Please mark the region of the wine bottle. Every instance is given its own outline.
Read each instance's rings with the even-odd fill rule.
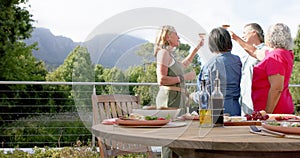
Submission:
[[[224,109],[224,104],[223,102],[224,98],[222,93],[220,89],[220,81],[218,71],[216,71],[216,77],[214,81],[214,89],[211,95],[212,110],[213,120],[214,127],[223,127],[224,125],[223,117]]]

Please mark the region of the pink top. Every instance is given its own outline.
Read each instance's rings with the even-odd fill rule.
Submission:
[[[279,74],[284,76],[284,87],[279,100],[273,112],[274,113],[281,113],[292,114],[294,111],[294,106],[291,95],[288,88],[290,78],[292,73],[294,56],[293,52],[291,50],[287,50],[278,48],[272,51],[266,51],[266,57],[258,64],[253,68],[252,91],[252,98],[255,111],[265,110],[267,102],[268,93],[270,88],[270,84],[268,80],[268,76]]]

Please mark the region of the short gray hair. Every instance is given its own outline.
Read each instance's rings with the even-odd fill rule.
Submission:
[[[248,23],[250,24],[246,24],[244,27],[244,28],[248,27],[252,30],[250,31],[255,31],[257,34],[259,38],[260,42],[264,42],[264,32],[260,25],[256,23]]]
[[[232,50],[232,44],[231,37],[228,31],[225,29],[221,27],[217,27],[219,28],[215,28],[210,32],[208,42],[209,48],[211,52],[219,53],[222,52],[227,52]]]
[[[265,40],[269,47],[274,48],[282,48],[287,50],[291,50],[293,45],[293,41],[291,36],[291,32],[288,26],[282,23],[277,23],[275,24],[270,26],[267,33]]]

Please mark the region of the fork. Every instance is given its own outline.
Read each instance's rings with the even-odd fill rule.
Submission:
[[[250,132],[253,133],[266,136],[270,136],[282,138],[285,137],[285,134],[283,133],[273,131],[265,129],[259,129],[254,125],[250,125]]]

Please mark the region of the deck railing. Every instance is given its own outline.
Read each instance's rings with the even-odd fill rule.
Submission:
[[[87,143],[90,139],[93,146],[95,144],[90,130],[92,121],[91,105],[87,106],[76,105],[78,104],[83,104],[79,101],[86,100],[88,103],[91,99],[92,89],[87,90],[84,88],[77,89],[76,86],[82,87],[86,86],[90,87],[101,86],[158,86],[158,83],[145,83],[111,82],[50,82],[28,81],[0,81],[0,106],[1,109],[0,114],[0,132],[1,148],[14,147],[54,146],[59,147],[77,145],[77,143]],[[71,90],[52,90],[41,88],[38,90],[21,90],[23,86],[56,86],[60,85],[65,86],[72,86],[74,91],[77,93],[85,93],[87,97],[75,98],[62,97],[65,93],[69,94]],[[9,90],[2,88],[6,86],[15,86],[14,90]],[[78,131],[82,131],[82,133],[73,134],[74,132],[68,133],[73,130]],[[74,102],[74,104],[57,104],[62,102]],[[197,84],[190,83],[186,86],[194,86]],[[49,135],[46,131],[52,131],[53,134]],[[21,89],[17,89],[17,85],[19,85]],[[50,93],[52,98],[48,98]],[[73,141],[65,141],[65,139],[71,140]],[[70,126],[70,124],[75,124],[74,126]],[[49,125],[49,127],[45,127],[45,125]],[[29,109],[35,109],[32,111]]]
[[[91,144],[94,145],[93,137],[90,131],[92,120],[91,105],[83,107],[88,109],[83,109],[75,103],[73,98],[56,97],[64,95],[58,95],[64,93],[69,93],[69,91],[55,91],[43,90],[43,88],[39,91],[21,91],[17,89],[9,91],[0,88],[0,108],[2,109],[0,112],[0,131],[1,148],[14,147],[32,147],[37,146],[41,147],[46,146],[54,146],[59,147],[77,145],[80,143],[88,143],[84,139],[88,138],[91,140]],[[59,85],[72,86],[105,86],[109,85],[114,86],[158,86],[158,83],[145,83],[101,82],[48,82],[26,81],[0,81],[0,86],[19,85],[42,85],[55,86]],[[45,100],[53,99],[58,102],[74,102],[74,105],[54,104],[44,104]],[[80,98],[91,102],[92,89],[89,91],[84,90],[84,93],[88,94],[86,98]],[[36,97],[27,97],[29,98],[24,97],[27,92],[28,96],[32,93],[36,93]],[[66,132],[74,130],[81,131],[83,132],[75,134]],[[187,86],[196,86],[196,83],[187,83]],[[55,131],[55,134],[49,135],[46,131]],[[290,87],[300,87],[298,84],[291,84]],[[51,93],[53,98],[46,98],[50,95],[44,95]],[[34,107],[34,113],[29,111]],[[43,126],[46,124],[52,125],[48,127]],[[74,124],[77,126],[70,126],[70,124]],[[66,139],[70,140],[72,141],[63,141]],[[5,111],[5,109],[10,109],[9,111]],[[22,111],[23,108],[27,109]],[[50,141],[44,141],[48,139]],[[17,104],[12,104],[16,102]]]

